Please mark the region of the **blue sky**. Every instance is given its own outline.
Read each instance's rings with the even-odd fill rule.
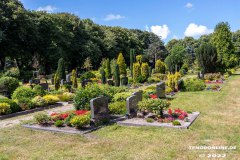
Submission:
[[[185,36],[192,36],[197,38],[201,35],[211,33],[218,22],[223,21],[229,22],[232,31],[235,31],[240,28],[240,0],[171,0],[21,0],[21,1],[26,9],[35,10],[45,10],[50,13],[63,12],[69,12],[79,16],[81,18],[90,18],[97,24],[113,26],[120,26],[128,28],[134,28],[151,31],[162,37],[162,38],[166,43],[169,39],[176,38],[182,38]]]

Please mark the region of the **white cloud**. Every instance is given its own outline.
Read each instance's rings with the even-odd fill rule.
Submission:
[[[106,21],[117,20],[127,18],[118,14],[117,15],[111,14],[107,14],[109,15],[105,15],[107,16],[103,19]]]
[[[170,31],[167,25],[165,24],[161,26],[160,25],[152,26],[150,27],[150,31],[154,33],[163,39],[163,40],[167,38],[170,33]]]
[[[198,25],[194,23],[190,23],[186,29],[184,33],[185,36],[190,36],[194,37],[199,36],[206,34],[209,34],[213,32],[213,29],[209,29],[205,26],[201,25]]]
[[[49,5],[43,7],[39,7],[38,6],[37,11],[45,11],[49,13],[50,13],[54,12],[57,8],[53,6]]]
[[[193,8],[193,4],[188,2],[185,6],[187,8]]]

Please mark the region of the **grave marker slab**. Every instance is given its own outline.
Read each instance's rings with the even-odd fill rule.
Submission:
[[[91,116],[91,117],[93,121],[94,122],[103,120],[110,119],[108,105],[108,98],[103,96],[99,97],[98,97],[90,100]]]
[[[156,94],[158,98],[166,98],[165,93],[165,82],[161,82],[157,84],[156,87]]]

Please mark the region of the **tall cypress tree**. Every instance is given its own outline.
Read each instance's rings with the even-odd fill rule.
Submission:
[[[119,65],[117,64],[115,65],[114,78],[115,86],[120,86],[120,76]]]
[[[66,78],[65,69],[65,65],[63,57],[62,59],[61,57],[58,61],[58,65],[57,72],[56,73],[59,79],[62,80],[60,79],[65,79]]]
[[[105,68],[106,72],[106,78],[111,78],[111,69],[109,57],[106,61],[106,70]]]
[[[133,49],[131,49],[130,52],[130,67],[131,77],[133,77],[133,66],[135,54],[135,50]]]

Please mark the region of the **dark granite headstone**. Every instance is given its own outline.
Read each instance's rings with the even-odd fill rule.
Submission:
[[[142,99],[143,91],[137,91],[139,92],[135,92],[131,95],[135,95],[136,96],[138,101],[142,101]]]
[[[41,83],[38,85],[43,86],[41,87],[45,90],[48,90],[49,86],[48,83]]]
[[[91,81],[93,80],[86,79],[84,80],[83,80],[81,84],[84,89],[86,85],[93,82]]]
[[[107,80],[107,84],[109,85],[114,86],[114,82],[111,78],[110,80]]]
[[[94,123],[97,122],[101,121],[102,120],[108,120],[110,119],[108,105],[108,98],[103,96],[99,97],[98,97],[90,100],[91,116],[91,118]]]
[[[158,98],[166,98],[165,93],[165,82],[161,82],[157,84],[156,87],[156,94]]]

